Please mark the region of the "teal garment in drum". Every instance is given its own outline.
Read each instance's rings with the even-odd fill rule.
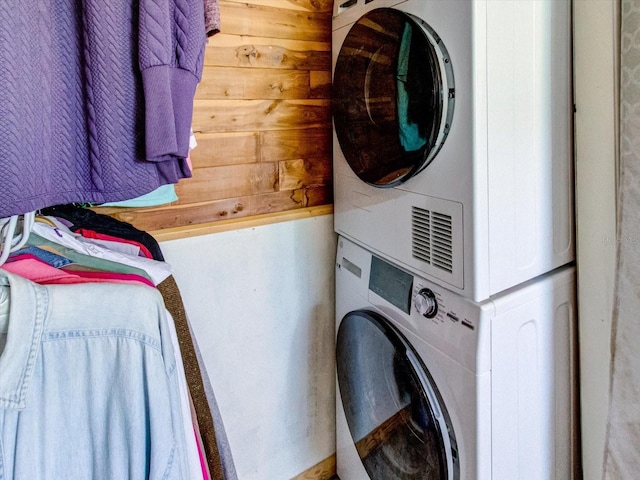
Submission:
[[[409,110],[410,94],[407,90],[407,80],[409,68],[409,63],[410,51],[412,40],[412,25],[406,24],[404,29],[399,51],[398,55],[397,80],[397,100],[399,131],[399,136],[401,144],[405,151],[410,152],[419,150],[426,145],[426,139],[420,133],[418,124],[412,123],[409,119]]]

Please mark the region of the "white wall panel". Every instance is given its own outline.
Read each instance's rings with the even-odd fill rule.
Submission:
[[[617,2],[613,0],[574,0],[574,60],[576,109],[575,120],[576,168],[576,206],[579,312],[581,416],[584,479],[602,479],[602,466],[608,409],[611,325],[616,255],[616,227],[617,83]]]
[[[186,309],[204,358],[225,424],[237,471],[241,480],[289,479],[335,453],[334,318],[334,281],[335,239],[331,215],[307,219],[165,242],[161,246],[167,261],[173,265]]]

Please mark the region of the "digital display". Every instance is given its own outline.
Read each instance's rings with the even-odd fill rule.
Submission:
[[[413,276],[403,271],[391,264],[372,255],[369,283],[369,289],[392,304],[406,313],[410,314],[411,299]]]

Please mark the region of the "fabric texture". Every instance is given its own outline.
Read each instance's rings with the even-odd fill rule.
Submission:
[[[90,239],[111,241],[114,242],[120,242],[132,245],[139,249],[139,255],[151,259],[153,258],[152,254],[146,246],[136,241],[122,238],[100,233],[93,230],[80,228],[74,231],[80,234],[84,237]]]
[[[175,355],[169,336],[167,319],[162,299],[156,289],[142,286],[99,284],[41,286],[9,274],[0,274],[0,289],[9,293],[8,315],[0,315],[0,332],[5,332],[7,341],[0,355],[0,434],[0,479],[76,480],[151,479],[189,479],[185,457],[185,443]]]
[[[183,159],[188,156],[194,93],[202,73],[206,37],[204,33],[204,16],[202,0],[140,0],[139,34],[139,60],[144,90],[146,137],[146,159],[161,162],[177,156]],[[182,168],[189,170],[185,163]]]
[[[20,254],[10,258],[11,261],[7,262],[0,267],[0,269],[20,276],[42,285],[55,284],[102,283],[111,282],[112,283],[143,284],[151,287],[155,287],[153,283],[145,278],[134,274],[129,274],[106,272],[84,271],[71,270],[64,267],[55,267],[40,258],[30,254]]]
[[[194,349],[202,374],[202,378],[204,390],[212,417],[214,425],[216,425],[216,438],[225,480],[238,480],[238,476],[236,471],[230,446],[226,433],[221,413],[207,372],[205,363],[198,344],[192,331],[191,335],[194,340]]]
[[[0,142],[3,148],[0,156],[0,217],[24,213],[52,205],[77,202],[105,203],[133,198],[192,175],[186,163],[195,87],[201,76],[205,42],[203,5],[201,0],[151,0],[106,2],[102,0],[7,0],[0,3]]]
[[[220,31],[220,13],[219,0],[204,0],[204,9],[205,31],[208,38],[212,36]]]
[[[640,467],[640,410],[638,402],[640,395],[640,351],[637,345],[640,334],[640,323],[637,316],[640,311],[640,298],[638,294],[640,283],[640,248],[640,218],[638,214],[640,210],[640,80],[638,73],[640,66],[640,43],[636,40],[640,34],[640,0],[622,0],[621,32],[620,151],[620,171],[616,284],[614,298],[614,308],[612,320],[610,398],[603,472],[603,479],[612,480],[637,478]]]
[[[180,347],[174,320],[172,318],[170,313],[166,311],[168,322],[168,329],[174,352],[176,352],[176,368],[181,374],[177,376],[182,411],[184,432],[186,448],[186,455],[190,480],[205,480],[200,463],[200,454],[197,437],[194,431],[194,420],[191,414],[191,400],[184,372],[184,366],[180,352]]]
[[[69,248],[77,252],[91,257],[103,259],[140,269],[145,271],[154,283],[156,285],[172,274],[172,268],[167,262],[161,262],[143,257],[127,255],[91,242],[80,235],[60,228],[53,228],[46,224],[36,222],[32,228],[32,233],[50,241]]]
[[[15,260],[16,256],[23,255],[31,255],[56,268],[61,268],[72,263],[73,263],[70,259],[42,249],[34,246],[25,246],[10,255],[6,262],[10,262]]]
[[[84,266],[89,268],[94,271],[98,271],[128,274],[134,274],[147,279],[153,284],[152,280],[145,270],[129,265],[102,258],[88,256],[78,252],[70,248],[48,240],[32,232],[29,237],[28,245],[35,246],[69,259],[74,263],[64,268],[69,268],[79,266]]]
[[[43,209],[41,213],[64,219],[71,223],[70,230],[75,231],[79,229],[84,228],[116,237],[135,241],[144,245],[151,253],[154,260],[165,261],[162,252],[156,240],[147,232],[137,229],[132,225],[114,218],[74,204],[58,205]]]
[[[104,206],[108,206],[134,208],[157,206],[168,204],[178,200],[174,184],[169,184],[167,185],[163,185],[151,192],[135,198],[118,202],[109,202],[101,205]]]

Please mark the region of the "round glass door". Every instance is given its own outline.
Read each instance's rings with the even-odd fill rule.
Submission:
[[[360,458],[371,480],[458,480],[460,475],[456,440],[450,420],[440,395],[428,371],[413,348],[399,330],[374,311],[359,310],[347,314],[340,324],[337,337],[337,372],[340,394],[350,432]]]
[[[353,25],[343,43],[335,65],[333,83],[333,110],[334,126],[341,149],[347,161],[358,177],[369,184],[379,187],[390,187],[402,183],[421,171],[432,161],[444,143],[451,126],[455,99],[454,79],[450,58],[441,40],[429,26],[417,17],[391,8],[380,8],[368,12]]]

